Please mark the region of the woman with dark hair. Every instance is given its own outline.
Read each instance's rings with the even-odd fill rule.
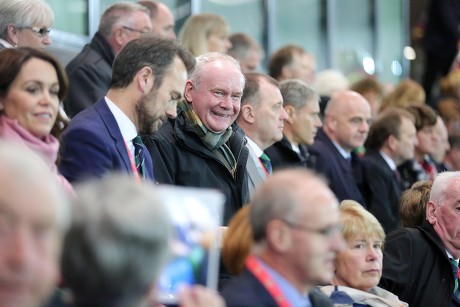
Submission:
[[[68,82],[66,74],[61,65],[56,59],[46,52],[31,48],[17,48],[1,50],[0,64],[0,137],[21,143],[38,153],[54,172],[66,190],[71,192],[72,188],[65,178],[58,174],[55,164],[59,149],[59,142],[56,136],[60,134],[64,126],[64,122],[59,113],[59,102],[66,96],[68,89]]]

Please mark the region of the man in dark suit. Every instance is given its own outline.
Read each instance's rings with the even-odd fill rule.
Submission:
[[[320,109],[319,104],[320,98],[316,92],[302,81],[295,79],[290,79],[280,82],[280,89],[283,99],[283,106],[289,116],[285,121],[283,133],[283,138],[265,151],[272,161],[273,170],[295,166],[313,168],[314,162],[308,152],[307,145],[312,145],[318,129],[322,126],[321,120],[319,116]]]
[[[252,195],[255,188],[263,182],[271,172],[271,164],[270,157],[265,154],[264,150],[274,143],[282,138],[284,123],[287,115],[283,107],[283,99],[279,89],[279,83],[270,76],[258,73],[250,73],[245,74],[246,82],[241,101],[241,109],[237,120],[238,124],[245,132],[247,141],[246,145],[250,151],[246,168],[248,174],[250,195]]]
[[[431,0],[429,6],[427,14],[427,21],[424,34],[423,42],[423,46],[425,53],[425,67],[422,84],[426,93],[427,100],[430,105],[435,108],[437,103],[435,97],[433,97],[433,87],[438,79],[446,75],[449,71],[458,52],[460,43],[460,2],[451,0]]]
[[[112,65],[115,57],[128,42],[139,37],[143,34],[151,32],[152,26],[148,9],[139,4],[126,2],[120,2],[112,5],[105,11],[101,18],[98,31],[94,36],[89,44],[85,46],[81,52],[66,66],[66,71],[69,77],[70,83],[69,94],[63,103],[66,112],[71,118],[87,107],[93,104],[106,93],[109,88],[112,71]]]
[[[355,154],[354,150],[363,145],[367,137],[371,115],[370,107],[367,101],[358,93],[351,91],[341,91],[334,95],[329,102],[325,110],[324,125],[323,129],[319,130],[313,145],[309,148],[311,155],[315,157],[315,169],[326,177],[332,190],[340,201],[347,199],[355,200],[366,207],[365,197],[367,196],[367,188],[365,184],[363,165],[362,165],[359,157]]]
[[[438,306],[442,307],[459,306],[458,279],[458,258],[460,258],[460,216],[459,211],[460,187],[460,172],[443,172],[436,177],[433,183],[430,195],[430,199],[426,207],[426,219],[422,225],[414,228],[400,228],[390,233],[387,237],[385,244],[383,262],[383,271],[380,286],[397,295],[402,301],[406,301],[411,306],[425,307]]]
[[[255,192],[249,217],[254,239],[253,251],[246,261],[243,273],[224,286],[222,293],[228,307],[271,306],[333,306],[328,298],[314,290],[315,285],[328,283],[332,280],[335,255],[346,247],[340,231],[338,203],[336,198],[323,180],[307,170],[301,169],[291,169],[277,171],[265,181]]]
[[[137,174],[141,177],[153,178],[151,158],[143,144],[138,141],[138,133],[150,134],[156,131],[158,127],[167,117],[176,118],[176,101],[181,98],[185,84],[187,72],[193,68],[194,61],[189,52],[185,50],[176,42],[148,35],[132,41],[123,48],[114,61],[112,78],[110,88],[106,96],[77,116],[71,122],[62,137],[60,172],[71,182],[83,179],[87,177],[100,177],[110,171],[116,171]],[[144,158],[144,167],[141,167],[136,158],[140,156]]]
[[[399,227],[400,225],[399,210],[399,203],[402,192],[401,179],[397,167],[407,160],[413,159],[414,155],[414,149],[417,142],[416,129],[414,123],[414,117],[408,112],[402,109],[390,109],[379,116],[370,128],[369,134],[365,144],[366,150],[366,154],[362,161],[365,167],[367,181],[370,191],[367,205],[368,209],[379,221],[382,225],[386,233]]]

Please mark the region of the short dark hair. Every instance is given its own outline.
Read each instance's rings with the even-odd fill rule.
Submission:
[[[269,75],[276,79],[280,77],[283,67],[284,67],[292,63],[295,54],[301,54],[306,53],[305,49],[299,46],[295,45],[288,45],[279,49],[271,56],[268,69],[269,71]]]
[[[250,105],[257,106],[260,102],[259,94],[260,88],[260,81],[263,80],[279,88],[279,82],[275,79],[265,74],[261,73],[247,73],[243,75],[245,76],[246,82],[241,100],[241,105],[252,104]]]
[[[414,116],[415,120],[415,125],[417,132],[418,132],[427,126],[433,126],[436,124],[437,118],[437,113],[430,106],[426,105],[410,105],[405,109],[408,111]]]
[[[151,68],[155,77],[154,87],[159,88],[162,84],[164,73],[170,66],[176,56],[180,58],[184,64],[189,74],[195,67],[195,60],[193,56],[176,41],[166,39],[154,36],[153,34],[147,34],[131,41],[119,52],[114,61],[110,88],[114,89],[121,88],[126,88],[133,80],[138,71],[145,67]]]
[[[414,123],[414,116],[406,110],[399,108],[390,108],[383,112],[370,127],[367,139],[366,138],[365,146],[366,148],[376,150],[380,150],[389,136],[393,135],[398,139],[400,135],[400,129],[403,117],[408,118]]]

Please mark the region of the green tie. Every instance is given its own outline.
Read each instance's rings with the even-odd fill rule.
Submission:
[[[135,161],[136,167],[140,176],[145,179],[145,163],[144,148],[143,143],[141,138],[138,134],[132,141],[135,149],[134,153],[135,155]]]
[[[460,301],[460,294],[458,286],[458,264],[456,260],[452,258],[449,258],[452,268],[454,276],[455,284],[453,296],[453,301],[454,299],[457,303],[458,302]]]
[[[270,174],[272,173],[272,167],[270,158],[264,153],[262,153],[262,154],[259,158],[261,162],[269,175]]]

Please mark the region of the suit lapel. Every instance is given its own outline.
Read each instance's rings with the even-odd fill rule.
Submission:
[[[107,105],[103,97],[96,102],[95,107],[108,131],[111,136],[115,146],[119,155],[123,161],[126,169],[130,173],[132,173],[131,164],[128,154],[125,142],[122,135],[119,127],[112,113]]]

